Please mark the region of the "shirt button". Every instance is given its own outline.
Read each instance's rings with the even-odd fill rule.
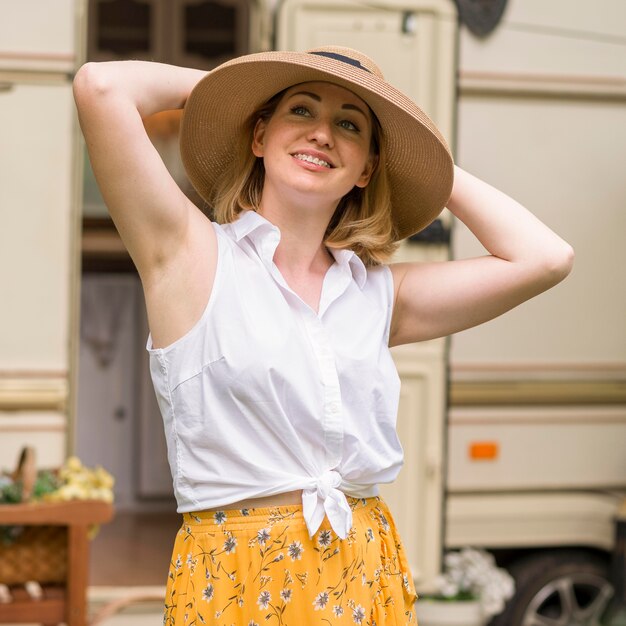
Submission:
[[[336,403],[331,403],[329,406],[330,412],[333,414],[337,414],[339,411],[339,405]]]

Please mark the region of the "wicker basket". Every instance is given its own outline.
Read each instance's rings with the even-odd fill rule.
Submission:
[[[7,544],[0,542],[0,582],[9,585],[18,585],[30,581],[36,581],[42,584],[62,583],[67,577],[68,527],[60,525],[31,525],[20,527],[16,539]],[[27,447],[22,450],[16,469],[12,475],[12,480],[22,482],[22,501],[27,502],[31,497],[37,474],[34,448]]]

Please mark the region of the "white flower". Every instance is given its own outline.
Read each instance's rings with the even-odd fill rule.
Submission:
[[[224,543],[224,551],[229,554],[235,552],[237,543],[237,539],[231,535],[229,535]]]
[[[451,597],[456,596],[459,592],[459,586],[453,581],[443,576],[439,576],[436,580],[437,587],[441,595],[445,597]]]
[[[207,602],[211,600],[213,597],[214,593],[214,589],[212,584],[208,584],[206,588],[203,590],[202,595],[203,600],[207,601]]]
[[[353,612],[352,617],[354,622],[360,625],[365,618],[365,612],[364,608],[360,605],[357,605],[353,610]]]
[[[436,581],[439,594],[447,598],[455,598],[458,594],[470,595],[480,600],[482,609],[485,616],[490,617],[499,613],[504,609],[505,601],[514,595],[514,580],[504,569],[497,567],[494,556],[484,551],[466,548],[458,552],[451,552],[446,554],[444,558],[445,570],[444,574],[438,577]]]
[[[332,540],[332,532],[329,530],[321,530],[318,536],[318,545],[321,547],[325,547],[329,546]]]
[[[315,610],[320,610],[325,608],[329,600],[329,596],[328,592],[320,592],[315,599],[313,603]]]
[[[293,561],[302,559],[302,554],[303,550],[302,543],[298,541],[293,541],[288,547],[288,553],[292,560]]]
[[[269,591],[262,591],[257,601],[259,608],[263,609],[267,609],[268,605],[271,600],[271,595]]]

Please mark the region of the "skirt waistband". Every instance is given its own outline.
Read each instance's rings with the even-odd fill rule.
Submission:
[[[288,520],[292,522],[296,520],[304,520],[302,504],[289,504],[267,507],[259,507],[244,509],[230,509],[205,511],[206,510],[183,513],[183,523],[190,527],[203,527],[242,528],[248,526],[257,526],[264,521],[268,521],[274,525],[282,520]],[[353,514],[362,510],[367,510],[382,503],[380,496],[375,496],[367,498],[357,498],[345,495]]]

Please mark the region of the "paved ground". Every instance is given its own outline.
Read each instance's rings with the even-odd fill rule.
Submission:
[[[130,597],[147,597],[154,598],[153,600],[130,604],[118,612],[111,614],[100,622],[97,626],[162,626],[163,606],[164,587],[92,587],[88,590],[90,619],[97,615],[104,607],[112,607],[116,603],[120,603]],[[41,626],[41,624],[25,624],[3,624],[3,626]]]

